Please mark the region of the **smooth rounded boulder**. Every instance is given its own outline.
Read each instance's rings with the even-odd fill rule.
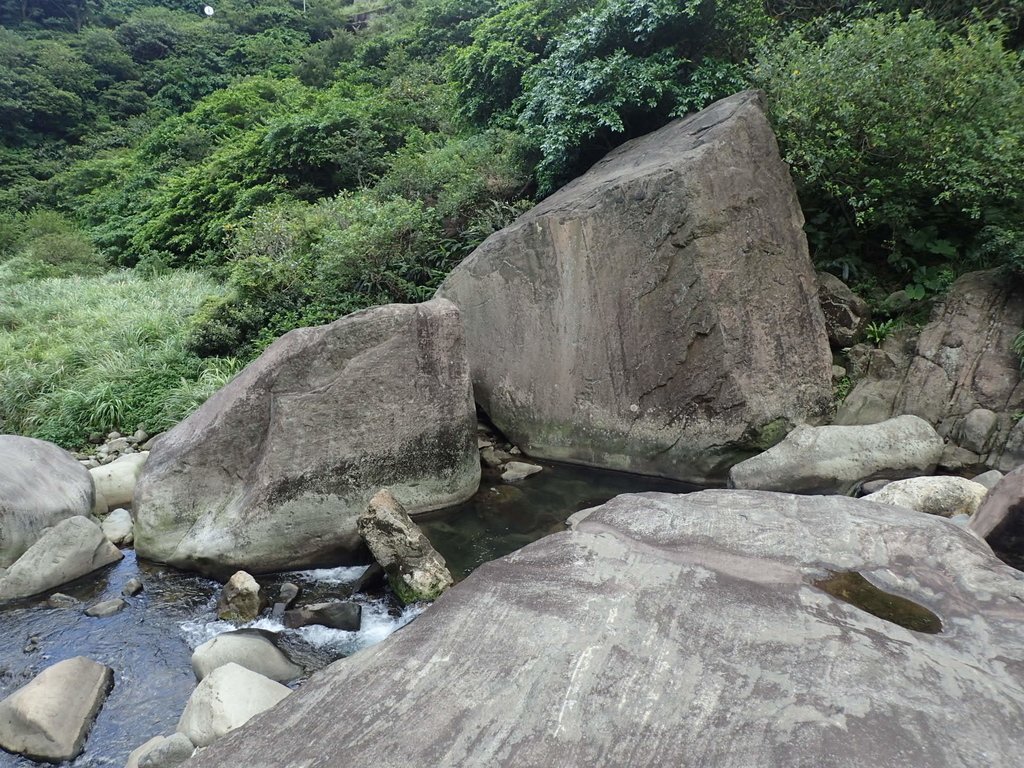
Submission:
[[[220,634],[197,647],[191,656],[191,666],[198,681],[202,680],[217,668],[228,663],[235,663],[272,680],[284,682],[300,677],[303,673],[302,668],[295,664],[261,631],[248,629]]]
[[[113,684],[113,670],[86,657],[79,656],[59,662],[47,668],[27,684],[0,702],[0,748],[37,760],[59,762],[72,760],[83,751],[86,737]]]
[[[849,498],[719,490],[682,495],[652,493],[624,495],[575,517],[572,531],[554,534],[480,568],[437,600],[428,611],[382,643],[323,669],[266,717],[238,730],[193,758],[192,768],[296,768],[319,765],[536,767],[705,766],[828,766],[834,768],[929,766],[955,767],[1018,768],[1024,743],[1024,578],[994,558],[983,541],[941,519]],[[848,602],[832,584],[839,576],[855,585]],[[897,595],[899,610],[888,612],[878,593]]]
[[[274,342],[263,354],[196,411],[155,441],[135,492],[135,547],[141,557],[222,577],[240,569],[259,573],[353,562],[363,552],[355,521],[378,488],[388,486],[413,514],[462,502],[476,491],[480,477],[475,413],[459,311],[448,301],[436,300],[417,305],[388,305],[357,312],[328,325],[294,330]]]
[[[76,516],[87,516],[92,513],[94,501],[93,482],[88,472],[70,453],[49,442],[15,435],[0,435],[0,568],[11,566],[39,537],[43,530],[65,519]]]
[[[112,462],[89,470],[98,493],[102,495],[108,507],[129,506],[133,503],[134,490],[148,456],[148,452],[140,452],[121,456]]]
[[[832,410],[831,356],[795,188],[766,117],[761,94],[749,90],[617,148],[591,170],[488,239],[449,274],[437,293],[458,305],[464,316],[477,402],[495,424],[526,455],[696,482],[723,483],[729,466],[776,443],[794,424],[820,421]]]
[[[970,516],[976,512],[989,491],[985,486],[960,477],[949,476],[920,477],[894,481],[888,484],[881,490],[863,497],[867,501],[892,505],[920,512],[947,517],[961,514]]]
[[[878,478],[891,479],[930,474],[942,455],[943,441],[929,424],[916,416],[902,416],[873,425],[849,426],[797,427],[781,442],[767,451],[734,466],[729,475],[730,486],[735,488],[794,492],[851,494],[861,482]]]

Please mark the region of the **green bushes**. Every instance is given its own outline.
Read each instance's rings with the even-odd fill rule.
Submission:
[[[189,318],[202,297],[220,292],[214,282],[193,273],[179,272],[147,281],[129,273],[113,273],[98,277],[31,280],[13,284],[0,280],[0,427],[0,431],[41,437],[71,448],[84,445],[90,431],[131,430],[140,422],[152,431],[164,430],[185,416],[236,372],[238,363],[229,359],[201,360],[184,348],[184,336]]]
[[[1004,48],[999,28],[973,23],[963,35],[950,32],[917,12],[906,19],[894,14],[846,22],[819,44],[796,31],[760,52],[754,78],[769,94],[772,119],[786,160],[790,163],[799,186],[812,246],[819,264],[852,272],[888,270],[914,289],[934,285],[943,267],[964,268],[1011,261],[991,244],[1015,240],[1024,226],[1024,119],[1024,76],[1019,55]]]

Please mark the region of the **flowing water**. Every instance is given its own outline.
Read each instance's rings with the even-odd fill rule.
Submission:
[[[153,736],[172,732],[195,683],[190,664],[191,649],[217,634],[235,628],[215,618],[215,602],[220,586],[212,580],[137,561],[130,550],[124,560],[57,590],[82,602],[78,607],[54,608],[46,604],[49,593],[0,607],[0,698],[5,697],[56,662],[82,654],[114,669],[114,686],[86,742],[85,752],[71,764],[75,768],[124,765],[129,752]],[[565,529],[564,520],[577,510],[597,505],[619,494],[647,490],[686,492],[694,487],[664,480],[546,463],[544,471],[512,486],[487,475],[475,497],[459,506],[416,518],[422,529],[446,559],[456,579],[460,579],[482,563],[508,553],[550,533]],[[298,662],[312,670],[381,640],[420,613],[422,607],[401,608],[386,594],[356,595],[363,606],[362,626],[358,634],[314,626],[290,631],[266,618],[249,625],[279,633]],[[346,585],[361,575],[361,568],[340,568],[258,577],[272,596],[283,581],[292,580],[304,590],[300,602],[315,602],[348,595]],[[88,605],[120,595],[125,582],[138,577],[146,587],[122,612],[107,618],[89,618],[81,612]],[[24,768],[38,764],[0,750],[0,766]]]

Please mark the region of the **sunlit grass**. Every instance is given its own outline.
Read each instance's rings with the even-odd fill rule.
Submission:
[[[189,318],[205,297],[222,294],[222,288],[202,274],[181,271],[147,279],[125,271],[94,277],[80,277],[0,283],[0,431],[40,437],[70,447],[83,446],[90,432],[132,431],[141,423],[153,434],[181,420],[234,375],[239,365],[232,359],[199,359],[184,347]]]

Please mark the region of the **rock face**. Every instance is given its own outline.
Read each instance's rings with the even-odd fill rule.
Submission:
[[[914,416],[902,416],[879,424],[864,426],[799,427],[788,435],[785,440],[767,451],[733,467],[730,473],[730,485],[735,488],[799,492],[851,494],[862,481],[883,477],[894,478],[926,474],[932,472],[943,451],[942,440],[926,421]]]
[[[193,744],[200,747],[207,746],[223,735],[241,726],[256,714],[272,707],[292,692],[287,687],[231,662],[215,669],[201,681],[191,695],[176,729],[187,736]]]
[[[199,682],[217,668],[227,663],[235,663],[272,680],[283,682],[294,679],[302,675],[302,668],[292,663],[282,651],[277,648],[271,640],[258,630],[239,630],[218,635],[195,649],[191,658],[191,664],[196,677]]]
[[[868,303],[852,292],[848,286],[836,276],[823,272],[817,272],[817,276],[819,298],[824,316],[827,334],[831,345],[837,348],[850,347],[863,339],[871,315]]]
[[[113,683],[113,673],[110,668],[84,657],[76,657],[52,665],[27,684],[0,702],[0,747],[36,760],[59,762],[71,760],[82,752],[87,734]]]
[[[892,505],[920,512],[947,517],[960,514],[973,515],[988,493],[988,489],[982,485],[963,478],[951,476],[919,477],[896,481],[888,484],[881,490],[863,497],[867,501]]]
[[[39,440],[11,435],[0,435],[0,560],[0,568],[10,566],[38,539],[44,529],[70,517],[87,516],[92,512],[94,499],[93,483],[88,472],[68,453],[54,444]]]
[[[778,441],[792,425],[818,419],[831,409],[831,358],[794,187],[756,93],[748,91],[716,103],[704,111],[618,148],[581,177],[487,240],[449,275],[438,294],[454,301],[463,313],[477,401],[501,430],[528,455],[698,482],[723,482],[729,466]]]
[[[806,497],[762,492],[709,491],[681,496],[662,494],[625,495],[576,518],[573,531],[548,537],[481,568],[440,598],[424,615],[385,642],[328,667],[266,716],[195,757],[193,768],[311,768],[330,765],[419,766],[743,766],[828,766],[835,768],[926,766],[1018,766],[1024,743],[1024,655],[1024,579],[992,557],[983,542],[940,519],[841,497]],[[945,630],[937,635],[911,631],[815,588],[825,569],[861,572],[885,590],[898,593],[936,612]]]
[[[132,505],[134,490],[148,456],[148,452],[141,452],[124,455],[112,462],[89,470],[98,493],[102,495],[109,507]]]
[[[475,414],[459,313],[451,303],[437,300],[418,305],[389,305],[355,313],[329,325],[292,331],[273,343],[263,355],[189,417],[156,441],[135,492],[136,546],[139,556],[221,576],[241,567],[255,573],[349,562],[361,545],[355,521],[376,489],[388,485],[413,513],[439,508],[466,500],[478,487],[480,469],[475,434]]]
[[[388,489],[382,489],[370,500],[367,510],[358,520],[359,532],[376,560],[383,568],[394,591],[402,601],[407,604],[423,600],[434,600],[454,582],[443,558],[410,518],[405,509]]]
[[[81,577],[99,568],[122,559],[120,551],[106,539],[100,527],[86,517],[73,517],[64,520],[43,532],[42,536],[0,577],[0,600],[13,599],[34,595]]]
[[[1007,471],[1024,462],[1024,426],[1012,417],[1024,410],[1024,383],[1011,342],[1024,326],[1024,294],[996,270],[968,274],[957,280],[920,335],[912,355],[903,365],[897,355],[891,359],[897,370],[892,376],[869,375],[854,388],[836,419],[843,423],[866,423],[895,414],[914,414],[926,419],[950,444],[942,464],[952,469],[982,465]],[[875,404],[866,408],[867,398]]]

